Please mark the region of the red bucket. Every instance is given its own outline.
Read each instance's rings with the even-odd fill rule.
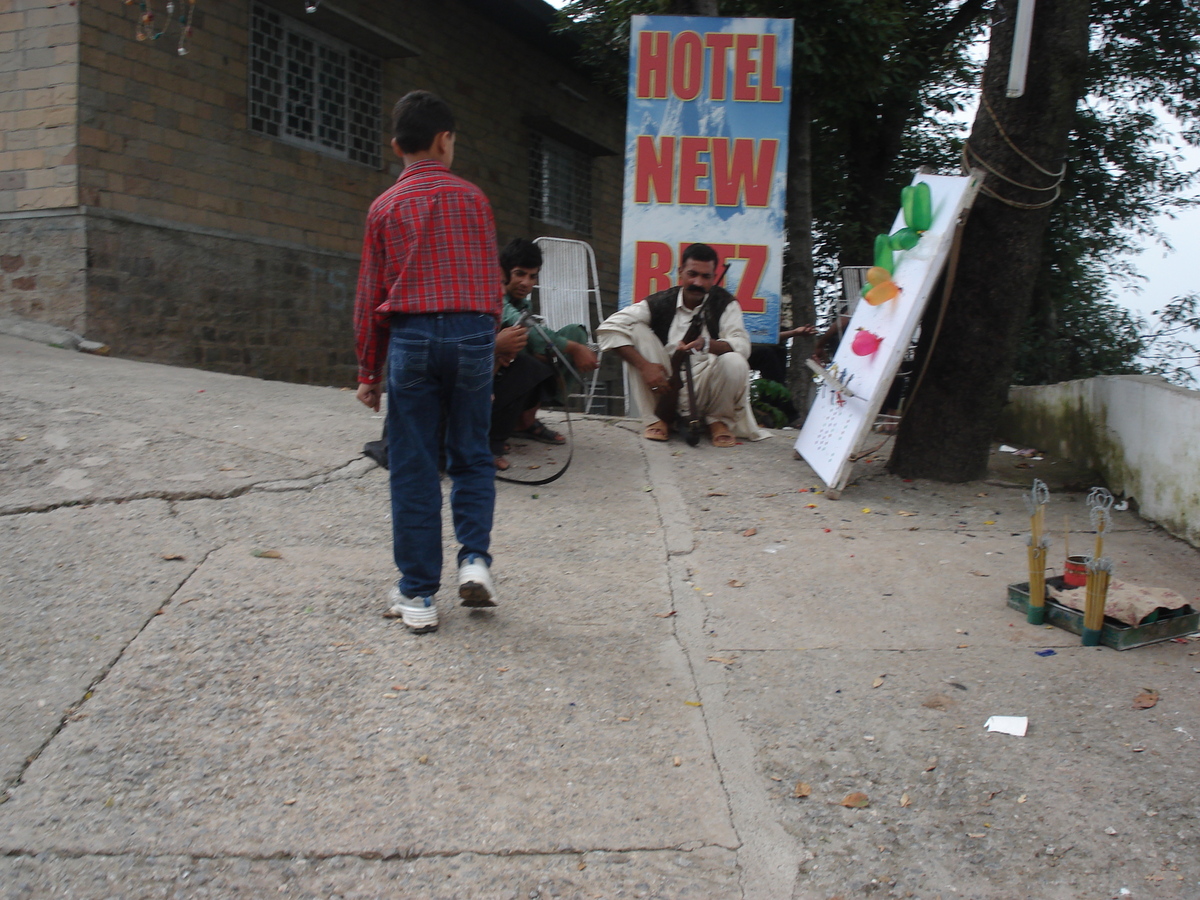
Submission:
[[[1087,567],[1088,557],[1080,555],[1066,557],[1064,565],[1063,581],[1067,586],[1076,587],[1085,586],[1087,579]]]

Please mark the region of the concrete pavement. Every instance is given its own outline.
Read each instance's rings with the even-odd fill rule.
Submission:
[[[246,896],[468,898],[1199,897],[1200,641],[1125,651],[1081,648],[1074,634],[1029,626],[1005,605],[1006,584],[1026,580],[1022,496],[1002,478],[962,486],[900,481],[866,460],[839,502],[827,501],[786,434],[728,451],[646,443],[621,419],[576,422],[576,459],[566,477],[548,486],[499,485],[494,552],[502,607],[475,613],[445,603],[439,632],[417,637],[379,615],[392,571],[385,475],[358,454],[381,424],[345,392],[76,354],[0,335],[0,780],[0,898]],[[1200,553],[1125,512],[1108,540],[1120,577],[1198,596]],[[1046,519],[1055,533],[1068,516],[1082,551],[1087,523],[1081,495],[1055,491]],[[1029,715],[1026,738],[984,733],[991,714]],[[1131,708],[1143,687],[1159,691],[1157,707]],[[868,796],[865,809],[840,805],[854,791]]]

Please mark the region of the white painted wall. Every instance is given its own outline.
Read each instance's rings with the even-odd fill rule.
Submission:
[[[1109,376],[1044,386],[1012,387],[1000,435],[1007,441],[1038,447],[1097,469],[1114,494],[1135,499],[1142,517],[1161,525],[1169,532],[1200,548],[1200,392],[1174,386],[1155,376]]]

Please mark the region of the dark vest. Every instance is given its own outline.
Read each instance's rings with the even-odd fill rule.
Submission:
[[[663,345],[667,345],[670,326],[675,315],[680,287],[677,286],[651,295],[645,300],[650,310],[650,328]],[[736,298],[720,286],[713,286],[703,306],[704,324],[713,340],[719,339],[719,325],[721,317],[729,303]]]

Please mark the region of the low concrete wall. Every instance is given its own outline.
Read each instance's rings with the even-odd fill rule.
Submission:
[[[1114,494],[1136,499],[1141,516],[1159,524],[1172,534],[1200,548],[1200,391],[1182,389],[1154,376],[1110,376],[1043,386],[1012,387],[999,434],[1007,442],[1037,447],[1090,466],[1100,472]]]

